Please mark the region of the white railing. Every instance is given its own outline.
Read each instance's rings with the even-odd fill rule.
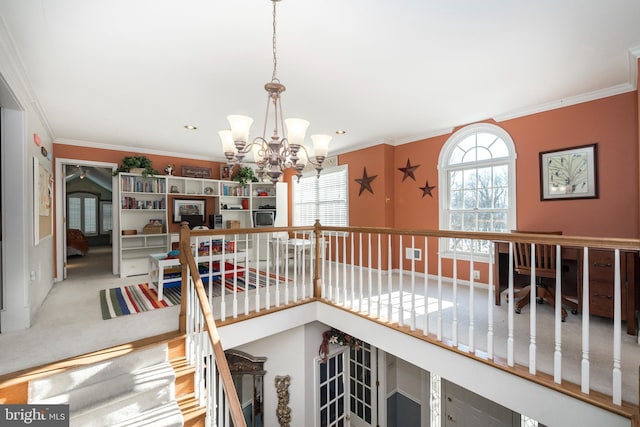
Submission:
[[[508,369],[523,365],[533,381],[542,373],[551,375],[559,390],[565,382],[578,384],[586,397],[594,390],[611,396],[611,404],[621,405],[624,391],[630,387],[637,394],[639,349],[622,352],[622,299],[621,250],[631,254],[637,264],[640,241],[633,239],[605,239],[519,233],[475,233],[335,227],[323,227],[316,225],[315,229],[302,227],[253,230],[193,231],[184,235],[194,248],[196,264],[209,265],[223,258],[219,270],[205,269],[207,297],[216,319],[223,320],[308,301],[314,298],[364,314],[376,321],[394,324],[412,331],[421,330],[425,339],[436,341]],[[514,314],[514,245],[515,241],[557,245],[558,266],[563,248],[572,248],[582,257],[576,262],[582,295],[589,295],[589,249],[605,249],[614,253],[613,318],[606,337],[599,336],[597,363],[592,363],[595,349],[591,344],[594,329],[603,329],[603,320],[590,315],[589,298],[582,298],[579,315],[570,315],[564,323],[561,316],[561,290],[568,286],[559,269],[556,278],[556,308],[537,306],[534,291],[528,308],[521,314]],[[496,286],[501,272],[494,269],[497,242],[508,245],[507,262],[502,262],[500,269],[507,268],[507,284],[501,300],[507,304],[496,305]],[[223,244],[219,253],[195,250],[202,247],[211,247],[222,239],[235,243],[233,250]],[[216,294],[215,288],[225,276],[224,292]],[[536,288],[535,267],[529,282]],[[625,394],[623,400],[637,402],[633,395]],[[473,278],[476,269],[481,271],[483,280]],[[202,321],[196,316],[191,322],[201,325]],[[196,340],[192,345],[207,348]],[[635,287],[636,283],[623,284]]]

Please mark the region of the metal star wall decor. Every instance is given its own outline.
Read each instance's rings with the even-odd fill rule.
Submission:
[[[420,188],[423,192],[422,197],[423,197],[428,194],[429,196],[433,197],[432,192],[432,190],[437,186],[429,186],[429,183],[427,179],[425,186]]]
[[[411,165],[410,160],[411,159],[407,159],[407,162],[405,167],[398,168],[398,170],[402,171],[404,174],[402,180],[403,181],[408,177],[412,178],[415,182],[416,179],[414,173],[414,171],[421,165]]]
[[[362,194],[365,189],[374,194],[371,186],[371,182],[377,177],[377,175],[369,176],[367,174],[366,168],[365,166],[362,178],[355,179],[355,181],[359,183],[360,187],[359,196]]]

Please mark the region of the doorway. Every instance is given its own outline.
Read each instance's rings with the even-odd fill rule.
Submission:
[[[57,251],[57,280],[101,272],[106,273],[117,274],[117,252],[111,230],[117,229],[117,222],[115,205],[117,194],[114,188],[113,172],[117,166],[116,164],[73,159],[56,159],[56,173],[65,179],[57,179],[56,217],[62,219],[57,222],[56,230],[59,236]]]

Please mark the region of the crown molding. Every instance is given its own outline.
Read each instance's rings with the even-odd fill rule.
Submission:
[[[449,134],[453,133],[455,128],[451,127],[452,128],[447,128],[430,131],[425,133],[417,134],[397,139],[393,141],[392,145],[397,146],[421,140],[435,137]]]
[[[83,147],[95,148],[107,150],[120,151],[126,151],[144,154],[150,154],[181,158],[207,161],[220,162],[226,163],[226,159],[221,160],[216,158],[196,155],[191,155],[183,153],[173,152],[137,147],[101,143],[90,141],[86,141],[64,138],[56,138],[53,142],[53,144],[59,144]]]
[[[556,109],[600,99],[634,91],[635,87],[628,82],[608,88],[594,91],[587,93],[550,102],[505,114],[492,117],[496,122],[500,122]]]
[[[2,66],[0,66],[0,74],[10,90],[14,101],[18,104],[20,110],[26,110],[27,105],[31,106],[37,115],[51,140],[56,138],[44,111],[26,74],[24,65],[16,48],[15,43],[2,16],[0,16],[0,57]]]

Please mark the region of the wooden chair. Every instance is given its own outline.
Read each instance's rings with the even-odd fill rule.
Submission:
[[[535,291],[538,304],[542,304],[545,301],[555,308],[555,297],[556,299],[555,287],[548,287],[542,278],[552,279],[555,280],[557,269],[563,266],[556,266],[556,245],[552,244],[534,244],[535,252],[534,257],[536,281],[536,287]],[[515,264],[514,271],[518,274],[531,276],[533,267],[531,263],[531,244],[524,242],[514,242],[515,254]],[[519,314],[522,308],[530,302],[531,285],[530,284],[519,289],[513,298],[519,299],[515,305],[515,312]],[[569,307],[574,315],[578,313],[578,304],[563,296],[562,297],[561,317],[564,322],[568,314],[563,306]],[[512,230],[513,233],[548,234],[561,235],[561,232],[532,232],[516,230]]]

